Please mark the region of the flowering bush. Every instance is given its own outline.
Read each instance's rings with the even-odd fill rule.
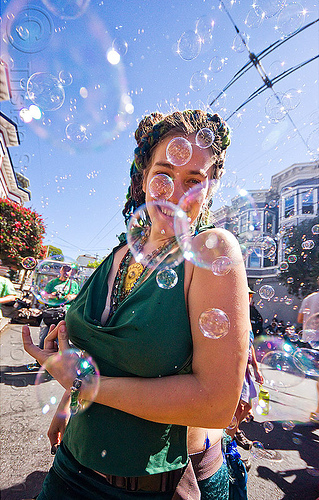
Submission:
[[[9,200],[0,198],[0,223],[1,227],[0,242],[0,257],[4,265],[20,268],[22,259],[25,257],[31,256],[38,259],[44,257],[44,250],[42,243],[45,232],[45,227],[42,218],[35,212]]]

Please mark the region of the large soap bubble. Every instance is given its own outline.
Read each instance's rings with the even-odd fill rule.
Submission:
[[[32,102],[44,111],[53,111],[59,109],[63,105],[65,98],[65,92],[60,80],[49,73],[38,72],[31,75],[27,82],[27,90],[28,96]]]
[[[277,390],[285,389],[291,387],[293,387],[301,383],[305,377],[305,374],[297,368],[293,359],[293,355],[284,351],[273,351],[275,352],[270,352],[263,357],[261,364],[261,369],[264,379],[264,385]]]
[[[127,229],[127,241],[132,254],[137,262],[151,269],[155,268],[162,269],[171,268],[177,266],[183,259],[182,251],[176,243],[174,232],[174,219],[177,218],[183,220],[183,227],[188,227],[187,215],[178,206],[166,201],[154,201],[143,205],[138,208],[131,217]],[[152,219],[156,221],[156,227],[160,234],[163,240],[163,246],[154,250],[151,243]]]
[[[186,139],[182,137],[174,137],[168,144],[166,150],[166,156],[168,161],[173,165],[178,166],[182,166],[189,162],[192,156],[192,146],[190,142]]]
[[[156,277],[156,281],[159,287],[163,289],[170,289],[174,287],[177,284],[178,280],[178,276],[175,270],[173,269],[162,269],[157,273]]]
[[[261,298],[268,300],[269,300],[274,296],[275,292],[274,288],[272,286],[268,285],[262,285],[258,291],[258,292]]]
[[[199,319],[199,326],[201,331],[205,337],[212,339],[219,339],[225,336],[229,332],[230,324],[229,318],[225,312],[217,308],[210,308],[201,313]]]
[[[89,407],[96,397],[99,386],[99,370],[92,357],[83,351],[79,351],[75,349],[69,349],[69,350],[57,353],[49,357],[38,372],[35,383],[37,396],[42,414],[54,414],[65,390],[51,375],[51,373],[57,374],[73,381],[73,386],[76,391],[71,391],[71,414],[75,414],[83,411]]]
[[[151,196],[156,200],[168,200],[172,195],[174,191],[174,183],[171,177],[165,174],[157,174],[150,180],[149,185],[149,191]]]
[[[48,258],[38,263],[32,274],[32,282],[31,291],[39,302],[54,307],[61,306],[68,303],[73,300],[79,291],[80,269],[75,261],[62,255],[56,255]]]
[[[35,268],[37,264],[37,260],[35,258],[30,256],[31,257],[26,257],[21,261],[21,265],[22,265],[24,269],[29,270],[31,270]]]
[[[196,58],[199,54],[201,49],[201,40],[200,35],[191,30],[188,30],[182,34],[178,41],[178,45],[177,52],[183,60],[192,60]]]
[[[277,28],[282,35],[287,36],[296,32],[302,25],[304,21],[305,17],[305,11],[303,7],[299,3],[295,2],[291,2],[284,7],[279,14],[277,18]]]
[[[212,130],[208,128],[203,128],[197,132],[195,140],[197,146],[203,149],[210,147],[213,143],[215,138],[214,134]]]

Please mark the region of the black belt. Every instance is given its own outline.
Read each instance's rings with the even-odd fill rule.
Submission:
[[[183,474],[186,467],[174,470],[157,474],[153,474],[145,476],[131,477],[123,477],[99,473],[110,485],[130,491],[139,491],[162,492],[174,491]]]

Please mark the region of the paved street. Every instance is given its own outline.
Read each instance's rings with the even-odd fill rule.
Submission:
[[[272,392],[271,399],[276,420],[272,418],[274,429],[267,434],[260,420],[241,425],[249,439],[262,442],[266,451],[264,455],[258,458],[252,457],[249,452],[243,451],[243,457],[251,456],[252,467],[249,473],[249,500],[316,500],[319,496],[319,428],[307,422],[310,411],[314,410],[316,398],[315,380],[305,379],[300,384],[285,390],[285,394]],[[34,384],[37,371],[29,371],[25,365],[33,361],[23,350],[21,340],[21,325],[7,325],[0,334],[1,346],[1,438],[2,445],[1,454],[1,475],[0,482],[2,500],[20,500],[32,498],[39,490],[46,473],[52,462],[49,443],[46,434],[51,418],[50,411],[46,416],[41,413]],[[290,430],[284,430],[282,423],[293,419],[295,426]],[[52,380],[44,385],[49,384],[55,396],[58,391]],[[38,341],[38,328],[32,328],[34,342]]]

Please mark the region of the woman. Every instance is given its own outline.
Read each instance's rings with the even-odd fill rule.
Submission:
[[[55,351],[57,337],[62,351],[69,347],[68,338],[78,347],[87,351],[95,360],[101,372],[100,387],[95,401],[85,412],[71,417],[62,441],[38,499],[54,499],[62,490],[64,499],[123,499],[136,498],[169,500],[179,498],[228,499],[228,476],[221,452],[222,429],[231,421],[240,396],[247,359],[249,320],[247,282],[239,245],[231,234],[221,229],[208,229],[206,235],[218,243],[211,251],[213,260],[222,255],[233,263],[229,273],[216,273],[185,260],[175,267],[178,279],[176,286],[164,290],[156,284],[157,269],[138,267],[125,241],[113,250],[84,286],[67,313],[66,324],[62,321],[46,338],[44,351],[40,351],[32,342],[28,328],[23,329],[24,348],[42,364]],[[134,210],[142,204],[154,201],[148,185],[155,175],[164,174],[173,180],[174,190],[168,201],[176,206],[184,194],[198,184],[204,196],[200,201],[191,199],[187,204],[187,216],[196,233],[205,225],[210,199],[209,181],[221,177],[230,131],[219,116],[197,111],[187,110],[166,116],[156,113],[143,119],[136,132],[137,147],[131,170],[131,183],[123,215],[128,221]],[[148,207],[151,229],[144,247],[145,253],[160,262],[176,251],[171,212],[150,203]],[[199,326],[198,317],[209,308],[216,308],[226,313],[229,319],[229,333],[216,340],[204,336]],[[176,137],[186,138],[191,144],[192,156],[185,164],[178,166],[169,160],[166,153],[169,142]],[[74,381],[66,374],[53,369],[51,373],[67,390],[60,408],[65,407]],[[203,148],[196,145],[196,133],[207,128],[213,132],[213,146]],[[55,419],[49,432],[53,443],[58,432],[63,429],[67,417],[61,422]],[[201,233],[193,237],[194,247],[201,237]]]

